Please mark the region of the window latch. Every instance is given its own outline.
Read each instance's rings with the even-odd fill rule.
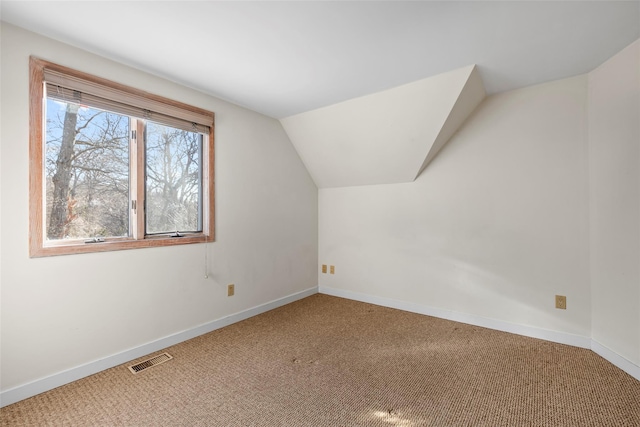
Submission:
[[[182,234],[177,231],[173,234],[169,236],[173,238],[184,237],[184,234]]]
[[[94,238],[86,240],[85,241],[86,244],[95,243],[103,243],[105,238],[95,237]]]

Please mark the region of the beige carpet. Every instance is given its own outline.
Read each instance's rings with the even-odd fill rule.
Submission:
[[[1,409],[1,425],[40,426],[50,425],[87,426],[495,426],[640,426],[640,382],[590,351],[324,295],[316,295],[167,349],[174,359],[134,375],[123,365]]]

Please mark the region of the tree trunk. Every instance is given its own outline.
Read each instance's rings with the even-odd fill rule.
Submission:
[[[72,161],[76,132],[78,105],[69,103],[66,109],[63,128],[63,133],[60,148],[56,162],[56,172],[52,178],[53,186],[53,198],[47,233],[47,238],[52,239],[59,239],[64,237],[67,222],[70,212],[68,212],[68,201],[71,177]]]

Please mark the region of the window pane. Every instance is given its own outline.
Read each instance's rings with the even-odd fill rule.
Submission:
[[[191,132],[151,122],[148,122],[146,128],[146,233],[150,234],[174,232],[189,232],[202,231],[201,210],[201,169],[201,164],[203,136],[196,132]]]
[[[46,112],[46,133],[45,176],[46,206],[45,223],[47,240],[70,239],[83,239],[94,237],[129,236],[129,119],[125,116],[69,102],[47,99]]]

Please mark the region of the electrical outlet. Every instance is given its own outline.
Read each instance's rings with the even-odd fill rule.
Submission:
[[[556,295],[555,298],[555,307],[558,309],[567,309],[566,296]]]
[[[323,264],[322,265],[322,273],[325,273],[326,275],[327,271],[327,265]]]
[[[234,296],[235,292],[235,285],[233,284],[229,284],[227,290],[227,294],[229,297]]]
[[[331,265],[330,268],[330,274],[335,274],[335,266]]]

